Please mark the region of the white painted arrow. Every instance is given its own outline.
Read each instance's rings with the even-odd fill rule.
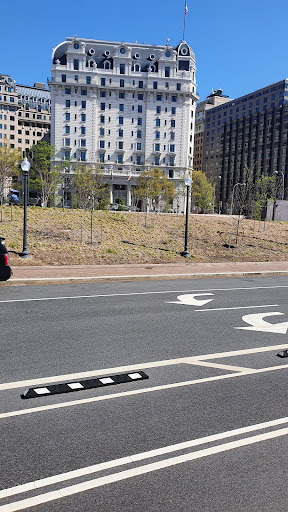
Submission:
[[[272,324],[263,320],[264,317],[280,315],[284,314],[280,312],[271,312],[269,313],[251,314],[243,316],[242,320],[251,325],[248,327],[235,327],[235,329],[249,330],[265,332],[286,334],[288,329],[288,322]]]
[[[185,305],[198,306],[202,306],[208,303],[214,299],[208,299],[200,300],[195,297],[206,296],[210,296],[215,294],[211,293],[199,293],[197,294],[191,294],[181,295],[177,296],[178,301],[170,301],[169,303],[181,304]]]

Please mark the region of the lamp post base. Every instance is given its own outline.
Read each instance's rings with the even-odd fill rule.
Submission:
[[[23,250],[20,254],[19,252],[19,256],[22,258],[29,258],[30,256],[28,251],[27,250]]]
[[[180,255],[186,258],[190,258],[191,256],[187,250],[184,250],[184,251],[180,253]]]

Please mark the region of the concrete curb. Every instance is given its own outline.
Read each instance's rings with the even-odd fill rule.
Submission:
[[[179,279],[198,279],[196,278],[227,277],[263,276],[284,275],[288,275],[288,270],[270,271],[263,271],[260,270],[256,271],[247,271],[225,272],[196,273],[182,274],[160,274],[148,275],[148,274],[113,276],[65,277],[59,277],[51,278],[53,277],[39,278],[14,278],[4,282],[0,282],[0,286],[13,286],[55,284],[83,283],[96,282],[118,282],[133,281]]]

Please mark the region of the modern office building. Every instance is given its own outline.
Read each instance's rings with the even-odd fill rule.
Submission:
[[[94,166],[100,165],[110,186],[110,203],[116,203],[123,198],[126,205],[131,205],[131,188],[135,183],[135,179],[143,169],[157,167],[161,168],[169,179],[173,180],[176,190],[180,193],[183,177],[192,167],[193,159],[195,104],[197,100],[195,74],[195,57],[192,50],[184,40],[177,47],[165,46],[153,46],[145,44],[101,41],[68,37],[66,41],[58,45],[53,51],[51,77],[49,82],[52,109],[51,142],[56,146],[56,160],[72,173],[75,166],[82,163]]]
[[[221,89],[217,89],[216,91],[212,91],[210,95],[203,101],[197,102],[196,107],[195,129],[194,140],[194,152],[193,169],[203,171],[204,169],[204,152],[205,118],[206,113],[209,109],[227,102],[232,100],[227,96],[223,95]]]
[[[35,144],[40,140],[45,140],[49,141],[50,131],[50,92],[45,89],[45,85],[41,83],[35,83],[33,87],[28,86],[18,85],[11,76],[0,74],[0,147],[7,144],[13,148],[20,148],[24,154],[28,154],[31,146]]]
[[[218,198],[223,211],[229,211],[232,190],[235,184],[243,181],[245,166],[253,170],[255,179],[261,175],[271,175],[276,171],[283,174],[284,182],[284,189],[286,189],[288,181],[288,78],[236,99],[215,107],[206,112],[204,149],[205,163],[204,170],[208,178],[217,181],[217,176],[221,176]]]

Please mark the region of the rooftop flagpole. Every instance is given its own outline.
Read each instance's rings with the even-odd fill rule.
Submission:
[[[188,12],[188,8],[187,5],[186,0],[185,0],[184,15],[184,20],[183,35],[183,42],[185,39],[185,19]]]

